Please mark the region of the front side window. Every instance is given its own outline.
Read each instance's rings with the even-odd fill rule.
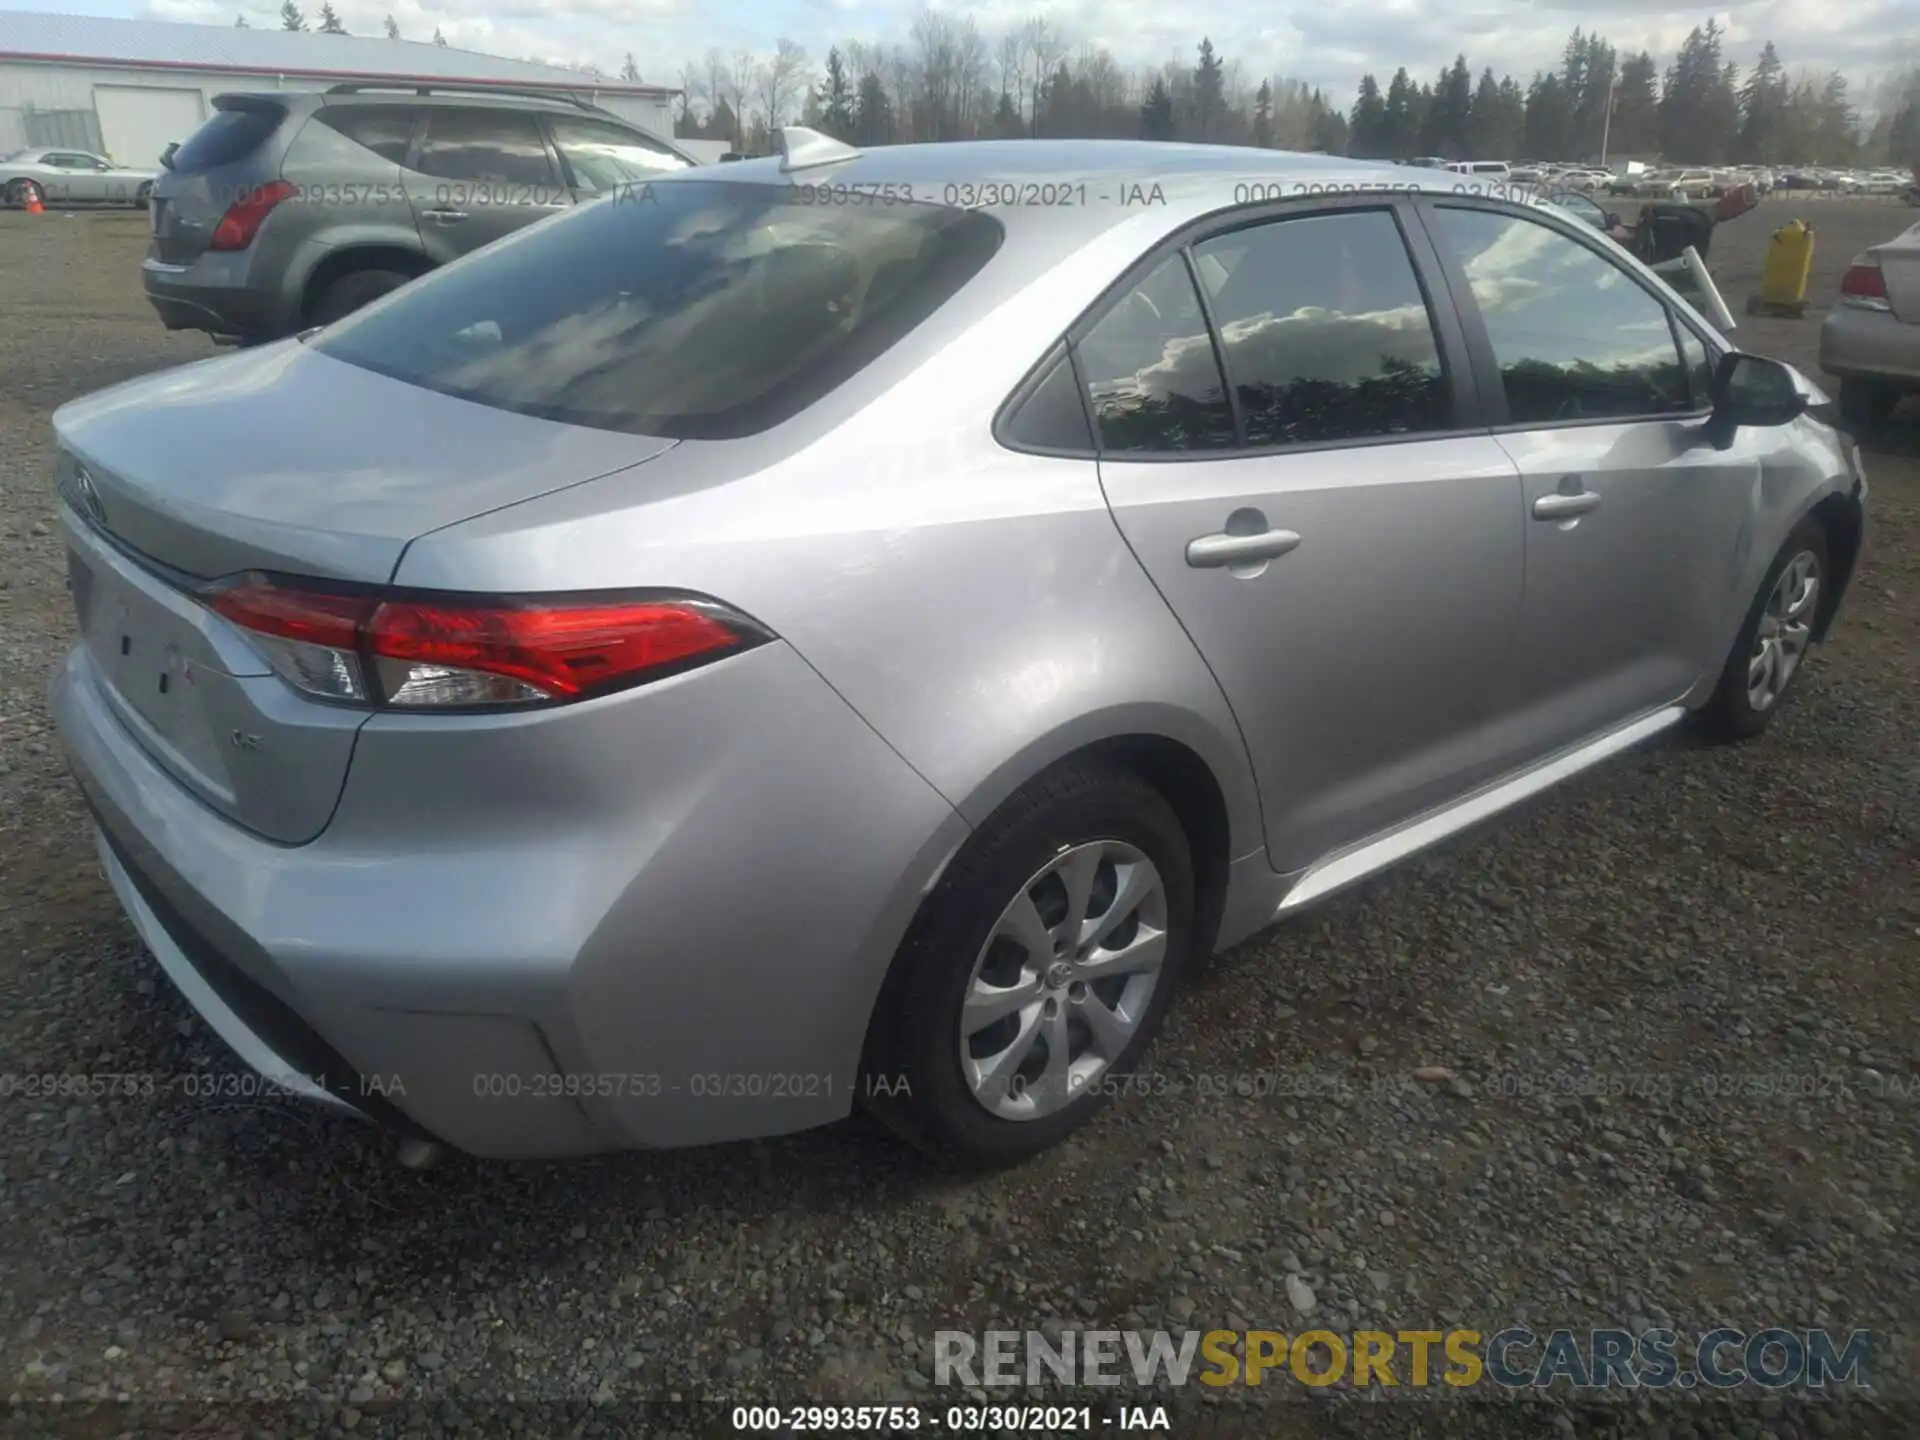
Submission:
[[[808,206],[789,186],[668,180],[579,208],[554,222],[520,231],[332,326],[313,343],[317,351],[408,383],[518,413],[591,427],[685,439],[726,439],[757,432],[790,417],[837,387],[913,330],[988,265],[1005,232],[988,213],[916,203],[864,208]]]
[[[420,173],[444,179],[495,184],[542,186],[554,184],[550,160],[536,120],[531,113],[483,109],[435,109],[429,117],[416,168]]]
[[[630,131],[601,122],[554,116],[549,122],[554,142],[571,172],[576,189],[591,192],[605,192],[687,168],[687,162],[667,148]]]
[[[1711,353],[1705,343],[1692,331],[1684,326],[1677,326],[1683,360],[1689,379],[1693,409],[1705,409],[1710,405],[1714,364]]]
[[[1446,429],[1451,420],[1448,393],[1431,319],[1399,229],[1390,211],[1350,212],[1282,220],[1218,236],[1195,247],[1195,258],[1220,334],[1227,369],[1243,415],[1246,445],[1258,447],[1351,440]]]
[[[1665,306],[1621,268],[1584,245],[1533,219],[1443,206],[1436,211],[1438,227],[1465,270],[1494,353],[1513,423],[1535,425],[1585,420],[1642,418],[1689,411],[1693,405]]]
[[[1119,452],[1185,452],[1232,448],[1236,439],[1225,387],[1201,306],[1183,257],[1171,255],[1124,295],[1093,327],[1077,348],[1081,373],[1089,391],[1101,449]]]

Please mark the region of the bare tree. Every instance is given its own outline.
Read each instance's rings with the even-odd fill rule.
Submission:
[[[1065,55],[1065,46],[1043,16],[1034,16],[1023,22],[1022,33],[1032,80],[1031,90],[1030,133],[1037,135],[1040,115],[1045,87]]]
[[[692,128],[695,123],[693,109],[695,102],[702,97],[704,80],[703,70],[700,64],[690,60],[682,64],[679,75],[681,94],[680,120],[683,127]]]
[[[757,58],[751,50],[742,48],[735,51],[727,73],[729,103],[736,116],[738,134],[735,138],[738,144],[744,145],[751,126],[747,111],[751,88],[758,70]]]
[[[1025,90],[1025,76],[1023,66],[1024,42],[1018,29],[1005,32],[1001,37],[996,48],[995,56],[1000,92],[1010,96],[1017,110],[1023,106]]]
[[[770,131],[780,127],[797,94],[806,89],[808,64],[805,50],[795,42],[782,38],[777,43],[774,55],[759,67],[756,77],[758,99],[764,110],[764,122]]]

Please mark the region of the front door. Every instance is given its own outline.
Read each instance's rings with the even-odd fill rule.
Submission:
[[[1260,784],[1271,864],[1287,873],[1458,794],[1502,767],[1481,736],[1485,699],[1501,682],[1520,596],[1523,542],[1516,468],[1499,444],[1471,424],[1451,322],[1436,326],[1391,206],[1304,214],[1220,233],[1163,262],[1079,339],[1077,360],[1092,397],[1100,434],[1102,483],[1121,531],[1214,671],[1243,730]]]
[[[1464,317],[1493,374],[1484,387],[1507,413],[1494,432],[1524,476],[1525,599],[1502,710],[1534,753],[1545,753],[1677,700],[1717,664],[1739,545],[1762,480],[1762,460],[1780,440],[1776,431],[1744,430],[1724,452],[1704,436],[1712,358],[1703,339],[1599,242],[1521,214],[1442,204],[1430,211],[1436,242],[1459,263],[1476,302]]]

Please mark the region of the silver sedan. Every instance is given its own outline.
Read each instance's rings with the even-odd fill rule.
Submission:
[[[24,208],[35,200],[52,205],[111,205],[144,206],[158,176],[158,170],[127,168],[95,152],[52,147],[21,150],[0,158],[0,196],[10,208]]]
[[[1084,141],[850,148],[792,130],[780,156],[681,172],[520,231],[319,331],[120,385],[57,413],[58,484],[79,637],[55,680],[53,708],[113,889],[162,969],[266,1085],[394,1123],[421,1146],[528,1157],[768,1136],[867,1109],[942,1160],[993,1166],[1036,1153],[1152,1077],[1146,1051],[1189,970],[1213,953],[1683,722],[1737,740],[1772,724],[1834,619],[1860,547],[1867,485],[1819,390],[1784,364],[1743,353],[1621,247],[1555,207],[1469,193],[1454,174],[1256,149]]]
[[[1821,368],[1838,379],[1840,405],[1850,420],[1871,424],[1886,420],[1905,395],[1920,393],[1920,226],[1918,222],[1896,237],[1857,256],[1842,277],[1838,299],[1823,324],[1820,339]]]

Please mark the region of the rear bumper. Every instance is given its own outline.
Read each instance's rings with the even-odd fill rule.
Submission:
[[[167,264],[150,256],[142,261],[142,281],[147,297],[168,330],[201,330],[217,336],[251,339],[280,338],[295,328],[290,306],[281,295],[246,284],[246,256],[209,254],[190,265]]]
[[[105,869],[132,922],[180,991],[252,1072],[289,1094],[360,1113],[488,1158],[534,1158],[739,1139],[825,1124],[850,1110],[865,1027],[888,964],[929,880],[967,832],[963,821],[789,649],[776,643],[678,678],[566,710],[449,724],[413,717],[369,721],[333,824],[305,846],[270,843],[208,809],[155,764],[117,719],[83,648],[57,674],[51,705],[74,774],[98,820]]]
[[[1835,376],[1884,379],[1920,387],[1920,324],[1905,323],[1891,313],[1838,305],[1825,317],[1820,334],[1820,368]]]

